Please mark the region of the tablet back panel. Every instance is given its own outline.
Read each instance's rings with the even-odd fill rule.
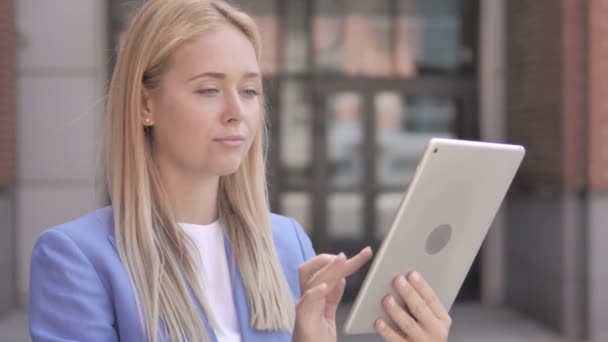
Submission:
[[[381,300],[387,294],[392,294],[403,305],[398,295],[392,288],[392,281],[395,276],[416,270],[428,281],[445,307],[450,308],[500,206],[525,153],[522,146],[474,142],[448,139],[431,139],[411,183],[399,207],[391,227],[380,248],[348,317],[344,329],[346,333],[372,333],[374,320],[380,316],[390,323],[382,307]]]

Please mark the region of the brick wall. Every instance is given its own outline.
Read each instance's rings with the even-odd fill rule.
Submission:
[[[561,133],[559,115],[561,108],[560,95],[562,91],[560,84],[562,59],[560,21],[561,8],[559,2],[554,0],[508,0],[506,4],[507,13],[506,48],[507,79],[506,112],[507,136],[510,142],[523,144],[527,149],[527,155],[518,174],[518,183],[529,186],[542,187],[555,187],[561,184],[561,168],[562,158],[559,144]]]
[[[586,146],[583,129],[586,122],[584,115],[586,111],[585,85],[587,68],[586,63],[586,46],[582,36],[586,34],[584,24],[585,20],[584,5],[581,0],[562,0],[562,25],[561,29],[562,35],[561,43],[562,63],[561,68],[562,72],[561,83],[561,126],[562,172],[564,189],[572,191],[580,190],[585,184],[585,176],[587,159],[585,150]]]
[[[592,190],[608,191],[608,18],[608,0],[589,0],[589,19],[588,23],[589,45],[589,82],[589,163],[589,185]]]
[[[0,187],[13,184],[15,180],[15,133],[16,129],[15,120],[15,58],[14,17],[14,5],[12,0],[4,0],[0,2]]]
[[[606,255],[604,246],[608,182],[608,19],[608,0],[506,0],[507,31],[506,54],[507,74],[506,97],[507,136],[510,141],[524,144],[529,150],[518,179],[519,185],[552,190],[512,195],[508,207],[506,242],[507,276],[507,302],[516,309],[529,314],[553,329],[573,338],[592,337],[594,341],[608,341],[608,330],[605,323],[608,316],[608,308],[604,289],[608,283],[604,267]],[[520,285],[518,279],[527,279],[526,284]],[[589,190],[589,194],[582,196],[580,190]]]
[[[526,145],[528,152],[518,179],[519,184],[535,187],[576,191],[588,186],[592,190],[608,190],[608,37],[608,0],[542,0],[538,1],[510,0],[507,4],[507,128],[509,141]]]

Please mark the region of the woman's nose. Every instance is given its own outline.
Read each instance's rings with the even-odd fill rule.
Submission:
[[[225,122],[237,122],[242,120],[243,112],[243,107],[239,95],[238,90],[234,92],[230,92],[225,98],[225,108],[223,118]]]

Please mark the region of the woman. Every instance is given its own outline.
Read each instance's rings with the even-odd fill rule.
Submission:
[[[264,102],[260,69],[260,38],[252,18],[219,0],[150,0],[134,15],[121,45],[110,87],[107,108],[106,144],[111,207],[100,209],[74,221],[46,230],[38,239],[33,251],[31,269],[30,327],[33,341],[300,341],[336,341],[335,311],[344,291],[345,277],[360,268],[372,255],[368,247],[349,260],[342,255],[315,255],[310,241],[296,221],[269,213],[266,189],[263,143],[264,133]],[[389,340],[425,341],[446,339],[450,318],[421,278],[399,291],[415,306],[415,319],[386,299],[387,309],[403,331],[394,331],[381,321],[376,322],[380,333]]]

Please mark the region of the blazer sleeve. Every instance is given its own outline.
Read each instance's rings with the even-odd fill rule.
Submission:
[[[293,219],[291,219],[300,247],[303,257],[303,261],[307,261],[312,258],[316,255],[316,253],[312,245],[312,243],[308,235],[297,221]]]
[[[68,235],[56,228],[45,232],[39,237],[33,249],[30,272],[30,331],[33,342],[43,341],[47,342],[92,341],[114,342],[120,340],[113,326],[114,318],[111,300],[94,267],[84,253]]]

